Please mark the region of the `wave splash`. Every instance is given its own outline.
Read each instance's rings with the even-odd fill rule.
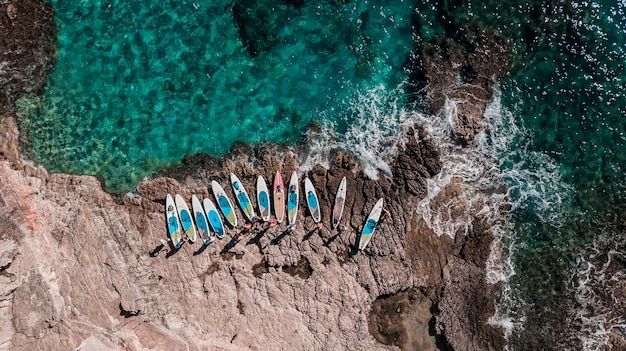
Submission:
[[[351,152],[358,161],[363,170],[364,175],[370,179],[378,180],[380,170],[386,177],[392,177],[390,163],[397,154],[398,146],[402,145],[405,131],[417,121],[419,113],[402,108],[404,95],[404,85],[401,84],[394,89],[387,89],[382,85],[357,91],[354,97],[345,102],[344,112],[330,111],[338,116],[331,118],[322,117],[319,128],[309,129],[307,136],[308,149],[300,168],[305,171],[312,169],[315,164],[321,164],[328,168],[332,151],[337,149]],[[341,128],[345,129],[338,133]]]
[[[530,306],[509,282],[515,274],[515,255],[526,247],[513,222],[514,213],[532,212],[543,223],[557,229],[571,216],[568,204],[571,200],[573,189],[562,180],[558,165],[549,155],[531,150],[533,136],[522,125],[520,118],[502,105],[500,89],[496,88],[483,117],[484,130],[479,134],[471,147],[461,148],[453,138],[452,119],[456,110],[454,101],[448,101],[442,117],[426,115],[402,107],[403,100],[402,85],[392,91],[380,86],[363,90],[345,104],[345,112],[338,114],[341,118],[323,118],[319,128],[310,129],[307,136],[308,149],[300,170],[309,170],[318,163],[329,167],[332,150],[339,149],[353,152],[367,177],[376,180],[380,172],[391,177],[390,162],[396,155],[406,129],[419,122],[439,146],[443,168],[438,175],[428,181],[428,196],[417,205],[416,211],[435,234],[452,236],[468,234],[476,217],[483,219],[490,224],[494,239],[487,264],[487,284],[502,283],[501,296],[494,315],[489,322],[504,329],[507,339],[524,329],[527,319],[526,314],[538,306]],[[580,329],[574,337],[579,339],[585,350],[596,350],[606,343],[610,329],[624,326],[624,321],[598,308],[596,287],[603,278],[605,268],[593,266],[585,255],[580,254],[578,268],[572,272],[571,285],[581,308],[575,312]]]
[[[577,336],[585,351],[595,351],[600,350],[609,343],[610,334],[613,328],[618,328],[623,332],[626,328],[626,319],[617,308],[619,297],[620,284],[625,279],[623,270],[616,270],[615,266],[626,260],[626,256],[622,249],[626,243],[616,240],[620,235],[608,231],[603,235],[597,236],[591,247],[580,252],[576,258],[576,267],[570,276],[569,285],[573,292],[574,298],[579,306],[575,312],[575,322],[582,332]]]
[[[571,189],[562,181],[557,164],[545,154],[530,151],[528,145],[533,140],[513,113],[502,106],[500,89],[496,88],[483,116],[483,131],[479,133],[473,145],[465,148],[458,145],[453,138],[453,118],[456,111],[456,102],[447,100],[442,118],[423,116],[418,120],[439,145],[443,167],[438,175],[428,181],[428,196],[420,202],[416,210],[430,228],[438,235],[447,235],[453,238],[457,235],[467,235],[472,228],[472,224],[476,218],[485,219],[490,225],[494,238],[487,264],[487,283],[494,284],[502,282],[501,301],[489,323],[504,328],[507,337],[524,326],[527,307],[522,299],[518,298],[508,282],[515,273],[514,255],[522,243],[517,240],[510,214],[517,211],[530,209],[541,214],[541,220],[557,226],[563,215],[563,205],[571,195]]]

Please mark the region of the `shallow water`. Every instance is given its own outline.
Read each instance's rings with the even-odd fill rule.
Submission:
[[[117,191],[129,190],[143,177],[181,159],[184,155],[202,152],[218,156],[227,153],[236,140],[254,143],[265,141],[299,143],[312,120],[344,118],[349,124],[349,102],[359,92],[378,86],[395,88],[404,78],[402,68],[411,44],[410,25],[411,4],[405,2],[383,6],[384,1],[373,1],[350,4],[323,2],[301,6],[285,3],[242,1],[233,6],[231,1],[88,1],[78,6],[74,1],[52,1],[56,9],[59,32],[59,60],[51,76],[44,96],[34,101],[24,99],[21,104],[35,159],[53,171],[92,174],[104,177],[108,190]],[[251,22],[258,15],[268,15],[261,23]]]
[[[219,156],[227,153],[235,141],[309,143],[310,153],[302,162],[305,169],[317,162],[327,162],[328,149],[334,146],[353,151],[370,177],[377,177],[377,168],[389,174],[386,162],[396,151],[387,141],[402,134],[402,126],[421,121],[441,145],[445,171],[429,183],[431,193],[455,175],[466,181],[466,196],[474,211],[497,214],[503,204],[511,209],[506,218],[493,218],[505,251],[504,265],[491,267],[491,279],[505,281],[496,323],[506,326],[513,350],[560,349],[595,350],[605,343],[609,329],[623,325],[622,317],[604,306],[610,291],[604,271],[610,260],[624,262],[626,197],[626,100],[623,92],[626,56],[626,2],[576,2],[476,1],[452,4],[429,1],[319,1],[142,1],[92,1],[80,3],[59,0],[54,3],[59,31],[59,59],[43,96],[19,101],[35,159],[53,171],[100,175],[110,191],[129,191],[139,179],[180,160],[183,155],[203,152]],[[486,128],[471,150],[460,150],[447,136],[450,125],[407,107],[405,62],[411,48],[467,23],[490,27],[510,39],[513,57],[512,73],[501,82],[485,116]],[[463,224],[421,205],[420,211],[437,232],[450,235],[466,231]],[[306,131],[312,121],[319,121],[320,129]]]

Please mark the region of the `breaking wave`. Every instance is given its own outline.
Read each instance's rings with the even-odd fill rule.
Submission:
[[[436,235],[468,235],[476,218],[486,220],[490,225],[494,238],[488,259],[486,281],[491,284],[502,283],[501,296],[489,323],[503,328],[508,339],[525,328],[528,313],[539,306],[531,306],[509,281],[516,275],[516,254],[527,247],[513,221],[516,213],[533,213],[541,223],[557,229],[572,215],[570,204],[574,190],[563,181],[558,165],[549,155],[532,150],[533,135],[522,126],[522,120],[502,104],[500,89],[496,88],[483,116],[483,131],[478,134],[472,147],[461,147],[453,138],[453,120],[456,109],[455,101],[447,101],[442,117],[427,115],[404,108],[402,85],[391,91],[380,86],[364,90],[346,103],[345,111],[336,118],[320,118],[323,122],[307,132],[307,150],[300,167],[302,171],[310,170],[317,162],[329,168],[333,150],[345,150],[354,154],[366,177],[377,179],[380,172],[391,177],[390,162],[396,155],[406,129],[419,122],[439,146],[442,164],[441,172],[428,181],[428,195],[418,204],[416,211]],[[585,249],[578,257],[578,263],[571,273],[570,285],[580,308],[574,312],[579,329],[573,337],[578,338],[585,350],[597,350],[606,343],[611,328],[625,328],[623,317],[616,315],[603,305],[596,287],[611,279],[605,272],[610,262],[610,254],[599,267],[597,257],[590,257]],[[608,250],[612,255],[620,255],[617,250]],[[596,249],[597,255],[607,250]]]
[[[307,137],[308,150],[300,167],[304,171],[312,169],[315,164],[321,164],[329,168],[331,153],[337,149],[351,152],[356,158],[363,170],[364,175],[370,179],[376,180],[379,176],[379,171],[388,177],[392,177],[390,163],[397,154],[397,146],[401,145],[406,129],[414,124],[420,114],[403,108],[404,87],[402,84],[394,89],[387,89],[381,85],[371,88],[358,91],[354,97],[345,102],[345,112],[332,111],[338,115],[334,118],[321,118],[319,128],[310,128]]]
[[[453,128],[452,121],[456,112],[455,101],[447,101],[442,118],[422,115],[419,121],[439,145],[443,167],[440,173],[428,181],[428,196],[419,203],[416,210],[430,228],[438,235],[447,235],[453,238],[457,235],[465,235],[469,233],[475,218],[485,219],[490,224],[494,238],[487,264],[487,283],[503,282],[501,301],[489,323],[503,327],[508,338],[516,329],[523,327],[525,321],[523,301],[516,298],[511,286],[507,284],[510,278],[516,274],[513,258],[519,244],[509,214],[522,209],[534,208],[537,213],[541,213],[542,220],[548,223],[558,223],[563,213],[562,207],[571,190],[562,181],[557,164],[549,157],[541,153],[529,151],[528,144],[533,140],[521,125],[521,121],[510,111],[502,106],[500,89],[496,88],[485,112],[483,122],[484,130],[478,134],[473,146],[463,148],[454,141],[452,135]],[[454,196],[449,195],[451,189],[455,189]]]
[[[619,328],[623,334],[626,329],[626,319],[616,307],[619,297],[615,295],[616,287],[624,278],[624,272],[611,267],[618,261],[624,261],[626,256],[620,248],[625,244],[612,239],[617,235],[603,235],[596,238],[590,248],[580,252],[576,258],[576,266],[570,277],[570,287],[579,306],[575,312],[575,322],[582,332],[577,336],[581,343],[584,350],[591,351],[601,350],[603,346],[607,345],[612,329]]]

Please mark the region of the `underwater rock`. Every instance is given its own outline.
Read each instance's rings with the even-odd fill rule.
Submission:
[[[232,10],[233,18],[243,44],[247,50],[250,56],[254,57],[278,44],[281,38],[281,31],[293,18],[298,16],[298,7],[302,5],[300,1],[280,1],[278,5],[274,2],[270,3],[256,0],[238,0],[233,3]]]
[[[9,0],[0,2],[0,60],[2,68],[0,72],[0,110],[9,109],[14,112],[14,102],[21,95],[25,93],[37,93],[41,91],[46,83],[47,75],[52,69],[55,62],[56,28],[54,17],[54,9],[50,4],[37,0],[27,0],[15,1]]]

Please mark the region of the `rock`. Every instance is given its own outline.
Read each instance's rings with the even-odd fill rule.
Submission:
[[[427,93],[432,112],[451,115],[453,131],[459,143],[466,146],[472,143],[475,137],[482,129],[482,120],[487,104],[491,97],[494,83],[508,72],[510,63],[509,45],[506,38],[486,29],[472,26],[461,26],[452,37],[445,38],[437,37],[422,47],[422,67],[412,67],[422,72],[427,81]]]
[[[298,168],[297,155],[288,147],[267,144],[257,148],[238,144],[229,156],[219,159],[205,155],[187,156],[181,165],[138,183],[137,192],[119,199],[103,191],[101,183],[95,177],[48,173],[45,169],[21,161],[13,102],[19,95],[41,89],[51,65],[55,33],[52,8],[37,1],[4,1],[0,6],[0,44],[0,59],[10,64],[0,75],[0,84],[6,94],[0,97],[1,127],[0,170],[0,347],[13,350],[56,349],[279,350],[320,349],[345,350],[390,350],[419,348],[425,351],[448,345],[460,350],[503,349],[502,331],[487,325],[497,288],[485,283],[485,261],[493,238],[478,217],[469,236],[437,237],[413,213],[416,203],[427,194],[426,180],[442,169],[437,146],[419,126],[409,132],[392,166],[393,178],[363,179],[361,169],[351,154],[336,151],[329,170],[317,164],[308,175],[318,190],[324,228],[318,228],[307,213],[305,201],[301,200],[296,231],[286,233],[284,224],[271,227],[257,221],[250,230],[230,229],[226,238],[208,246],[186,243],[178,251],[159,242],[167,236],[163,204],[167,193],[179,193],[187,199],[193,194],[210,198],[209,183],[215,179],[225,184],[230,171],[236,173],[251,193],[259,173],[270,182],[278,169],[286,179]],[[468,31],[467,42],[481,43],[474,52],[465,53],[453,42],[433,46],[428,72],[435,103],[439,99],[437,82],[450,85],[455,72],[463,72],[464,79],[478,82],[481,94],[490,78],[480,50],[491,43],[485,35]],[[390,217],[383,216],[367,250],[356,251],[362,224],[375,202],[383,197]],[[336,188],[344,175],[348,180],[348,196],[342,223],[348,228],[344,234],[328,228]],[[472,122],[476,112],[468,105],[468,115],[459,114],[457,131],[468,143],[477,129]],[[260,12],[245,12],[261,4],[238,0],[236,17]],[[251,54],[273,43],[270,36],[265,43],[247,42]],[[287,11],[298,11],[298,1],[285,4]],[[460,85],[459,94],[469,93],[468,86]],[[434,54],[447,56],[451,66]],[[444,69],[436,76],[434,68]]]
[[[503,330],[494,326],[490,326],[487,322],[495,311],[495,303],[493,296],[499,290],[498,286],[485,284],[485,271],[454,256],[450,256],[450,261],[444,269],[445,288],[438,304],[438,309],[436,329],[438,334],[445,335],[445,340],[455,350],[459,349],[471,351],[478,350],[504,350],[506,345]]]
[[[6,116],[0,116],[0,159],[5,159],[16,165],[22,164],[19,154],[19,146],[18,129],[17,124],[14,118]]]
[[[51,5],[38,0],[9,1],[0,2],[0,61],[2,65],[0,72],[0,110],[4,110],[3,113],[15,111],[15,100],[24,93],[39,93],[45,85],[47,76],[55,63],[56,27],[54,20],[54,11]],[[0,118],[7,116],[0,113]]]
[[[439,152],[435,144],[423,128],[416,126],[417,130],[417,138],[415,129],[411,129],[407,132],[405,144],[401,151],[398,155],[393,166],[394,181],[402,191],[420,199],[425,197],[427,190],[426,179],[430,178],[440,172],[442,166],[439,157]]]
[[[162,176],[143,181],[137,187],[139,195],[129,195],[124,204],[117,204],[94,177],[51,174],[41,168],[29,166],[21,170],[12,168],[7,160],[0,163],[2,186],[0,216],[9,219],[5,233],[16,242],[17,253],[6,270],[8,274],[29,276],[8,291],[11,307],[3,310],[13,321],[10,342],[15,350],[28,347],[67,348],[100,343],[106,347],[128,345],[141,350],[157,340],[174,348],[217,347],[234,344],[246,348],[290,349],[332,347],[336,349],[352,349],[356,344],[366,348],[386,348],[367,332],[378,312],[369,313],[372,304],[382,296],[393,296],[413,288],[415,274],[412,255],[407,254],[407,228],[413,214],[403,209],[414,195],[385,177],[378,181],[362,179],[352,156],[338,152],[330,170],[317,165],[309,174],[319,193],[324,223],[328,223],[335,192],[342,176],[348,177],[348,197],[343,221],[349,229],[341,235],[327,228],[319,230],[308,215],[304,199],[300,205],[299,226],[293,233],[285,233],[283,225],[269,228],[258,222],[242,240],[225,239],[200,251],[199,244],[186,244],[176,253],[158,242],[166,236],[163,203],[166,193],[180,193],[187,198],[200,189],[200,196],[208,196],[206,185],[208,173],[218,178],[228,171],[237,172],[245,186],[252,190],[259,171],[272,180],[275,165],[281,165],[284,174],[297,168],[295,153],[286,153],[284,162],[266,154],[253,162],[240,155],[223,159],[215,169],[205,169],[205,164],[190,159],[183,174],[201,174],[192,167],[203,167],[202,181],[187,176],[182,182]],[[366,252],[355,252],[355,246],[365,218],[378,197],[384,197],[393,218],[382,220]],[[415,158],[405,166],[428,175],[438,163],[424,155],[437,155],[429,142],[417,143],[414,134],[405,149]],[[433,316],[424,314],[436,293],[429,293],[421,300],[419,318],[407,317],[404,333],[417,323],[423,326]],[[100,333],[84,326],[80,321],[97,325]],[[421,341],[434,347],[430,338]],[[19,315],[12,315],[7,311],[20,311]],[[217,330],[211,325],[228,326]],[[415,342],[407,339],[406,346]]]
[[[380,342],[387,345],[394,345],[398,346],[403,350],[418,350],[425,351],[438,350],[435,346],[436,342],[435,338],[431,335],[429,323],[432,317],[430,309],[432,301],[416,289],[412,289],[393,295],[380,297],[374,301],[369,318],[369,332]]]

